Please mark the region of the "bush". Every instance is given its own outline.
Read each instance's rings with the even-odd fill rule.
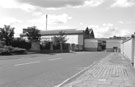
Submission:
[[[11,55],[10,50],[9,51],[8,47],[2,47],[4,48],[0,48],[0,55]]]
[[[26,54],[27,53],[25,49],[21,48],[18,48],[16,47],[12,49],[11,52],[13,54]]]
[[[26,54],[27,53],[26,49],[15,47],[9,46],[5,46],[2,48],[0,48],[0,55],[5,55],[18,54]]]
[[[52,43],[53,42],[47,41],[45,41],[40,44],[40,49],[43,50],[50,50],[51,47],[50,47]],[[60,50],[60,44],[58,42],[57,44],[53,44],[53,50]],[[62,44],[63,46],[63,50],[68,50],[69,48],[68,49],[69,44],[64,43]]]
[[[31,43],[30,42],[26,42],[25,40],[18,38],[19,39],[14,39],[11,44],[13,47],[23,48],[29,50],[31,47]]]
[[[54,50],[60,50],[60,44],[54,44],[53,46]]]
[[[50,50],[51,47],[50,46],[51,42],[49,41],[45,41],[40,44],[40,49],[43,50]]]
[[[62,44],[63,50],[68,50],[68,44],[64,43]],[[55,51],[56,50],[60,50],[60,44],[55,44],[57,45],[53,45]]]

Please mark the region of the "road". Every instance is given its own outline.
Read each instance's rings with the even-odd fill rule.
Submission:
[[[52,55],[46,54],[33,54],[23,55],[5,56],[0,56],[0,87],[52,87],[59,84],[68,78],[72,76],[78,72],[92,64],[96,61],[98,61],[102,59],[108,55],[110,53],[96,52],[78,52],[76,53],[72,53],[54,54],[50,54]]]

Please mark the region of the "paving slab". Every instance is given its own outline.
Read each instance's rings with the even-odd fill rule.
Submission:
[[[135,85],[135,70],[131,65],[129,60],[125,58],[122,54],[118,53],[113,53],[111,54],[100,61],[98,63],[91,67],[81,75],[71,82],[70,83],[66,83],[63,85],[59,87],[134,87]]]

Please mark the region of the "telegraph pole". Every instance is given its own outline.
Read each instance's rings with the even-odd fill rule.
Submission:
[[[48,15],[46,13],[46,32],[47,30],[48,25],[47,27],[48,24]]]

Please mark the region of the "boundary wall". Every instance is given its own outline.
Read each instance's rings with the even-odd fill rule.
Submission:
[[[132,66],[134,66],[135,61],[134,57],[135,59],[135,39],[133,35],[131,38],[127,39],[127,40],[122,42],[121,45],[121,52],[125,57],[129,58],[129,59],[131,62]]]

